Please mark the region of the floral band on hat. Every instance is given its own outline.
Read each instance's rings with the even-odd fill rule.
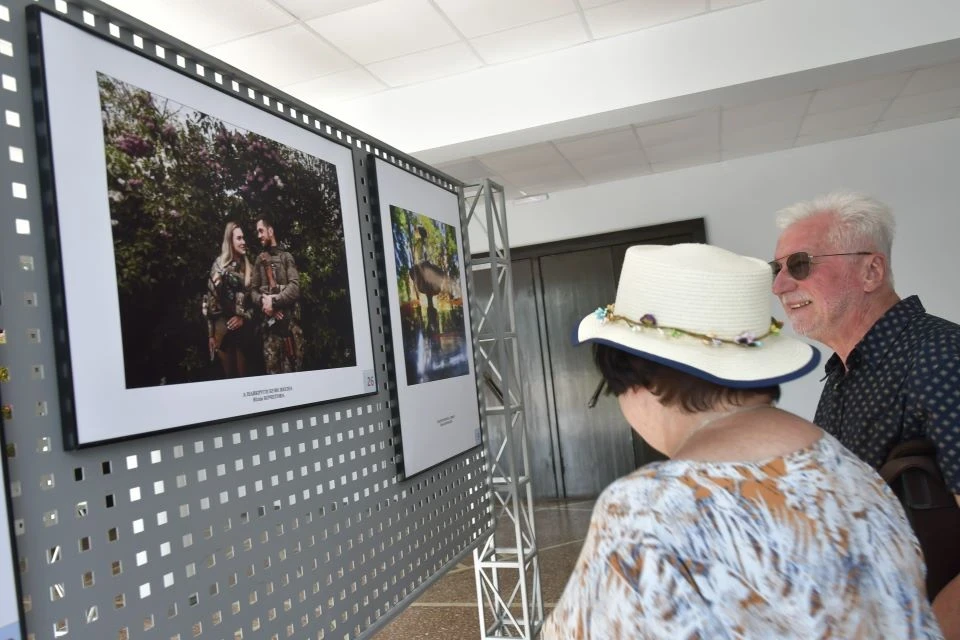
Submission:
[[[616,314],[612,303],[605,307],[598,307],[593,315],[603,324],[611,322],[622,322],[629,326],[633,331],[640,331],[644,329],[655,329],[662,335],[676,338],[684,335],[700,339],[707,345],[718,347],[724,344],[729,344],[746,347],[762,347],[762,340],[770,336],[779,335],[784,323],[772,317],[768,332],[756,337],[753,333],[745,331],[733,339],[722,338],[712,334],[699,333],[678,328],[659,325],[652,314],[646,314],[637,321]]]

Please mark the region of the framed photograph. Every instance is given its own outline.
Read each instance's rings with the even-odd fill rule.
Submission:
[[[384,248],[385,267],[398,394],[403,471],[409,477],[482,443],[469,309],[466,293],[465,260],[461,237],[459,200],[457,195],[377,158],[375,166]]]
[[[70,448],[375,392],[376,381],[351,149],[230,95],[230,81],[220,90],[41,10],[30,10],[40,38],[32,43],[42,71],[37,116],[46,126],[50,168],[43,173],[54,294],[63,296],[63,306],[53,320],[67,335],[60,343],[62,408],[66,446]]]

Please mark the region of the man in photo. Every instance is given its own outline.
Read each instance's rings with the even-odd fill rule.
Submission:
[[[254,306],[260,310],[261,321],[260,325],[265,373],[270,374],[296,372],[302,369],[304,350],[303,331],[299,325],[300,317],[299,299],[300,295],[299,273],[292,255],[280,246],[272,220],[266,215],[259,217],[256,226],[257,236],[263,248],[256,260],[251,286],[251,295]]]

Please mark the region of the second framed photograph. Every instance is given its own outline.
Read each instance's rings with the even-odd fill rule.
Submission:
[[[29,14],[39,37],[31,42],[43,79],[37,88],[37,116],[48,131],[41,152],[49,155],[49,168],[44,173],[54,292],[63,297],[64,307],[57,316],[60,352],[65,444],[69,448],[374,392],[376,383],[352,150],[242,99],[238,87],[222,79],[222,89],[150,58],[161,49],[131,50],[34,7]]]
[[[375,165],[380,211],[398,393],[403,464],[404,474],[409,477],[482,443],[470,317],[466,292],[465,259],[461,238],[459,199],[457,195],[377,158]]]

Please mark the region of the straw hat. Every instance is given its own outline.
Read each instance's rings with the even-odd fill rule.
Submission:
[[[669,246],[649,245],[633,246],[626,251],[615,303],[598,309],[580,321],[576,341],[602,343],[728,387],[743,388],[770,386],[797,378],[813,370],[819,364],[820,352],[807,343],[779,333],[782,324],[772,319],[770,309],[772,273],[766,262],[705,244],[681,244]]]

